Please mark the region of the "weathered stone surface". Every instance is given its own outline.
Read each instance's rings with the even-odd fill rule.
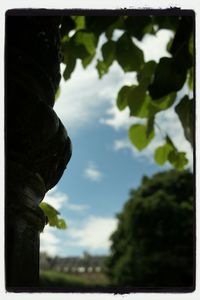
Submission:
[[[32,287],[38,285],[39,263],[39,233],[45,225],[45,217],[42,211],[38,206],[47,191],[57,183],[62,175],[71,156],[71,143],[66,130],[53,110],[55,94],[60,80],[60,62],[59,17],[13,16],[12,11],[7,13],[6,24],[6,84],[5,88],[6,95],[5,99],[6,113],[6,281],[7,289],[14,287]]]

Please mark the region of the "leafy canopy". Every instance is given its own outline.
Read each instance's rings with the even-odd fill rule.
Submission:
[[[155,117],[157,113],[166,110],[175,105],[175,111],[178,115],[184,131],[185,138],[193,145],[193,100],[191,97],[193,89],[193,46],[194,42],[193,35],[193,16],[152,16],[67,16],[63,17],[60,30],[63,58],[63,62],[66,66],[63,74],[65,81],[70,78],[75,68],[77,59],[80,59],[84,68],[85,68],[96,58],[96,68],[100,79],[107,74],[112,64],[116,61],[124,72],[136,72],[138,85],[122,86],[116,97],[116,104],[120,111],[128,107],[130,111],[130,116],[134,116],[146,120],[146,125],[137,124],[131,126],[128,133],[130,140],[135,147],[140,151],[147,147],[156,135],[156,126]],[[143,51],[138,47],[134,41],[143,39],[146,34],[154,35],[161,29],[167,29],[172,31],[174,35],[173,39],[169,41],[167,47],[170,57],[162,57],[158,63],[154,61],[145,61]],[[181,170],[187,165],[188,161],[184,152],[179,152],[168,136],[165,131],[165,142],[155,150],[155,160],[158,164],[162,165],[168,161],[176,169]],[[102,58],[96,56],[99,39],[102,34],[107,38],[101,49]],[[188,91],[178,103],[176,98],[177,92],[181,91],[184,86],[188,86]],[[117,40],[113,39],[115,30],[121,30],[121,35]]]
[[[191,287],[193,283],[193,189],[192,174],[187,171],[179,172],[173,170],[156,174],[152,178],[144,177],[140,187],[130,193],[130,198],[125,204],[122,212],[117,215],[118,221],[118,227],[111,237],[111,253],[107,260],[107,272],[114,285],[125,287]]]

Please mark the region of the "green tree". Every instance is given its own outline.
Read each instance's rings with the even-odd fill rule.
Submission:
[[[168,16],[161,12],[160,16],[151,15],[91,16],[67,16],[63,17],[60,32],[63,57],[63,62],[66,66],[63,74],[65,81],[71,77],[76,65],[77,60],[81,60],[84,69],[96,58],[96,68],[101,79],[107,73],[115,60],[125,73],[130,72],[135,73],[138,83],[137,85],[122,86],[116,97],[116,104],[119,110],[124,110],[127,106],[130,111],[130,116],[137,117],[144,120],[143,124],[135,124],[130,127],[128,134],[131,142],[139,151],[143,150],[154,138],[156,134],[155,127],[159,128],[159,124],[156,124],[155,118],[157,113],[168,109],[175,104],[175,111],[178,115],[182,125],[186,139],[193,145],[193,47],[194,41],[193,34],[194,30],[193,25],[193,14],[181,16],[180,13]],[[146,34],[155,35],[160,29],[166,29],[170,30],[174,33],[174,37],[168,42],[167,49],[171,57],[162,57],[158,63],[154,61],[145,61],[143,51],[135,44],[143,39]],[[186,157],[186,153],[178,150],[169,136],[166,130],[163,134],[163,144],[156,149],[154,157],[156,162],[161,165],[168,161],[175,169],[181,170],[187,165],[188,161]],[[101,57],[96,56],[99,39],[101,35],[104,35],[105,41],[101,48]],[[187,86],[188,90],[177,103],[177,93]],[[115,30],[121,30],[121,36],[116,40],[114,37]]]
[[[111,235],[111,253],[107,260],[107,271],[113,283],[118,286],[135,287],[192,287],[193,283],[193,213],[193,185],[192,181],[193,177],[188,171],[178,172],[174,170],[156,174],[152,178],[144,177],[141,185],[138,189],[131,191],[130,198],[125,204],[122,212],[117,215],[118,221],[118,225],[117,230]]]

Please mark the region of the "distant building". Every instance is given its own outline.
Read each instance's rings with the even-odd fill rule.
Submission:
[[[57,256],[53,258],[48,256],[47,253],[44,252],[40,254],[40,269],[43,270],[54,270],[59,272],[70,273],[99,273],[103,271],[104,265],[104,261],[106,257],[107,256],[93,256],[86,252],[84,252],[82,256],[78,257],[77,256],[71,257],[66,257],[62,258]]]

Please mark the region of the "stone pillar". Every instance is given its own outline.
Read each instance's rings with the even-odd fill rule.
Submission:
[[[6,59],[5,77],[6,81],[5,90],[6,140],[6,184],[5,217],[6,287],[8,291],[18,288],[38,287],[39,271],[39,234],[45,224],[45,216],[39,206],[40,201],[44,198],[45,193],[57,183],[62,175],[71,156],[71,143],[66,130],[53,110],[55,95],[60,79],[60,63],[61,59],[60,52],[59,27],[60,17],[38,16],[26,16],[20,15],[14,16],[10,10],[6,17],[6,47],[5,51]]]

